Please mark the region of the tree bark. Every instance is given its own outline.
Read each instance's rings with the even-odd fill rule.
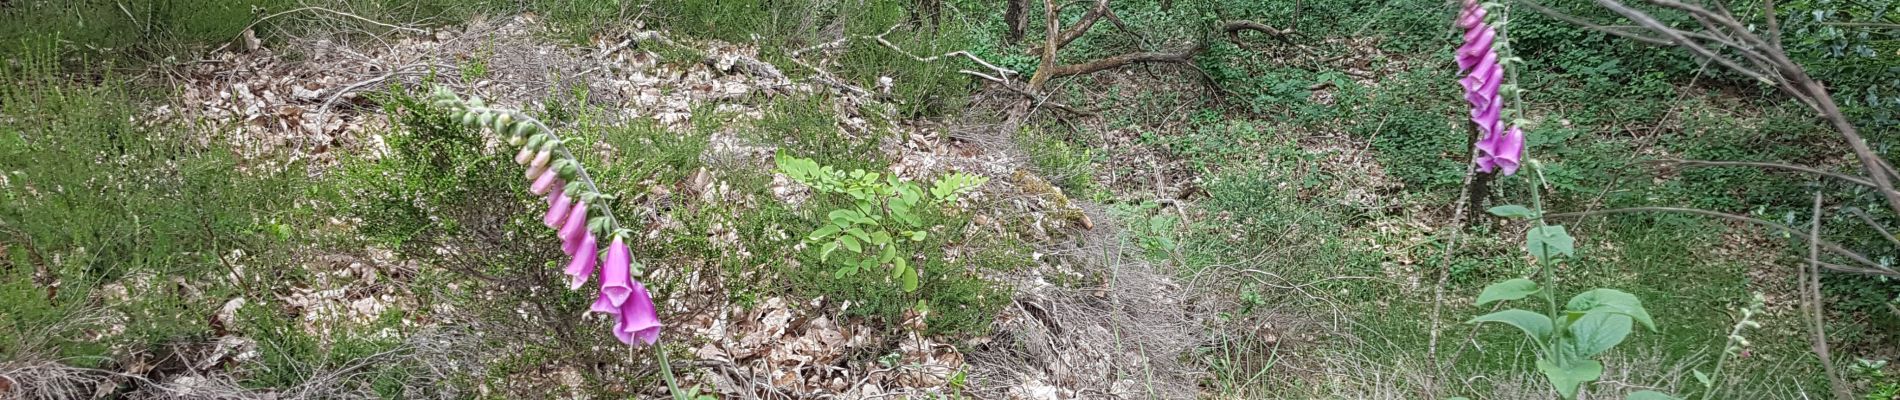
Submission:
[[[1006,9],[1004,17],[1009,30],[1006,39],[1007,43],[1016,43],[1024,38],[1027,21],[1026,8],[1026,0],[1006,0]]]

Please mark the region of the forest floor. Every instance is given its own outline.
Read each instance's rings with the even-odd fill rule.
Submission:
[[[62,70],[61,49],[11,57],[4,111],[0,155],[33,155],[0,176],[7,202],[26,205],[0,222],[11,331],[0,338],[0,394],[40,398],[532,398],[669,397],[669,384],[719,398],[1534,398],[1551,396],[1514,333],[1461,323],[1488,310],[1470,304],[1483,284],[1533,271],[1516,244],[1524,224],[1483,220],[1462,231],[1452,209],[1463,167],[1456,103],[1434,97],[1445,62],[1423,50],[1386,46],[1390,31],[1232,44],[1198,64],[1247,63],[1232,70],[1167,64],[1133,66],[1060,79],[1038,100],[890,50],[942,53],[963,48],[873,42],[891,31],[856,27],[796,45],[626,25],[574,37],[570,21],[534,12],[423,26],[256,39],[250,31],[211,50],[125,75],[106,69],[88,82]],[[1798,398],[1827,392],[1801,331],[1787,241],[1769,234],[1681,216],[1618,216],[1574,223],[1586,255],[1565,267],[1566,293],[1594,286],[1624,288],[1658,311],[1661,332],[1640,331],[1614,353],[1590,398],[1616,398],[1638,389],[1696,394],[1743,306],[1759,293],[1766,305],[1747,357],[1729,363],[1718,388],[1734,398]],[[420,97],[436,85],[535,115],[564,136],[641,239],[634,246],[667,323],[659,346],[628,349],[606,333],[611,320],[585,312],[592,292],[561,289],[560,258],[502,138],[458,125]],[[1674,95],[1617,115],[1613,107],[1555,106],[1531,114],[1552,138],[1537,142],[1565,205],[1593,209],[1617,202],[1681,199],[1710,189],[1675,183],[1682,177],[1623,171],[1607,150],[1660,157],[1752,146],[1738,127],[1781,126],[1788,109],[1700,85],[1664,83]],[[907,250],[923,276],[919,291],[903,291],[883,273],[838,274],[805,238],[842,199],[790,180],[776,164],[784,155],[926,183],[954,171],[988,178],[976,191],[928,217],[930,237]],[[1879,329],[1893,316],[1842,312],[1859,318],[1839,328],[1840,353],[1871,360],[1897,356]],[[359,18],[314,12],[316,25],[363,26]],[[1699,138],[1658,144],[1660,130]],[[1812,127],[1780,127],[1786,136],[1812,135]]]

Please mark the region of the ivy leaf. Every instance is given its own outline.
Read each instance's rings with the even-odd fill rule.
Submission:
[[[1520,309],[1510,309],[1476,317],[1466,323],[1472,323],[1495,322],[1507,324],[1518,328],[1530,336],[1533,341],[1541,341],[1550,336],[1553,330],[1553,324],[1548,316]]]
[[[1629,293],[1614,289],[1598,288],[1574,296],[1566,303],[1566,309],[1573,311],[1591,312],[1604,311],[1629,316],[1653,332],[1657,330],[1650,315],[1643,306],[1640,299]]]
[[[1539,292],[1541,289],[1537,283],[1528,279],[1518,278],[1495,283],[1485,287],[1477,299],[1475,304],[1481,306],[1491,302],[1500,301],[1517,300]]]
[[[1596,380],[1601,377],[1603,370],[1602,364],[1595,360],[1578,360],[1567,366],[1561,366],[1554,364],[1540,357],[1535,363],[1538,368],[1565,399],[1575,399],[1582,384]]]
[[[1549,225],[1532,228],[1527,234],[1526,248],[1531,254],[1541,261],[1549,262],[1552,255],[1574,256],[1574,246],[1575,240],[1567,233],[1562,225]]]
[[[1672,396],[1660,392],[1648,390],[1633,392],[1627,395],[1626,400],[1680,400]]]
[[[1632,317],[1605,311],[1598,311],[1586,314],[1569,326],[1574,354],[1586,358],[1600,354],[1621,343],[1628,336],[1632,329]]]
[[[859,241],[855,237],[849,236],[839,236],[839,242],[843,244],[843,247],[853,252],[862,253],[863,249]]]
[[[1512,218],[1534,218],[1538,215],[1535,211],[1520,205],[1501,205],[1489,209],[1488,212],[1499,217]]]

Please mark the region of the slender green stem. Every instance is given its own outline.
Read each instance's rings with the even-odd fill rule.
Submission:
[[[1552,320],[1554,329],[1548,340],[1546,351],[1553,362],[1559,365],[1567,365],[1569,361],[1560,344],[1561,333],[1567,326],[1565,316],[1561,314],[1555,298],[1558,284],[1554,274],[1556,264],[1553,260],[1538,259],[1539,274],[1542,281],[1542,296],[1546,301],[1548,317]],[[1512,23],[1509,3],[1501,3],[1498,9],[1499,18],[1496,51],[1499,51],[1500,66],[1505,72],[1505,79],[1515,88],[1511,92],[1513,108],[1509,110],[1513,119],[1512,124],[1523,115],[1525,106],[1522,97],[1523,90],[1515,85],[1518,80],[1518,70],[1513,62],[1508,61],[1514,53],[1509,37],[1509,33]],[[1541,182],[1543,175],[1539,171],[1538,176],[1540,182],[1532,183],[1529,188],[1532,206],[1536,212],[1531,219],[1538,229],[1548,226],[1543,217],[1544,207],[1541,197],[1541,189],[1546,183]],[[1543,247],[1543,254],[1549,254],[1548,244],[1539,244]]]
[[[677,400],[688,400],[683,392],[680,391],[675,376],[670,367],[670,361],[665,349],[657,343],[652,349],[656,354],[662,373],[662,378],[667,384],[670,396]]]

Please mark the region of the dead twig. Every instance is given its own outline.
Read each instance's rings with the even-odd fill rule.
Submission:
[[[1779,90],[1807,106],[1839,134],[1846,146],[1866,171],[1872,185],[1896,213],[1900,213],[1900,191],[1895,191],[1894,178],[1887,169],[1887,162],[1871,148],[1835,102],[1823,84],[1809,76],[1805,68],[1794,62],[1780,45],[1779,32],[1772,1],[1764,1],[1764,14],[1768,19],[1768,38],[1757,35],[1751,25],[1740,21],[1719,2],[1714,9],[1674,0],[1642,0],[1649,5],[1684,14],[1697,22],[1692,28],[1681,28],[1661,21],[1647,12],[1631,7],[1617,0],[1593,0],[1597,5],[1637,24],[1635,29],[1598,24],[1527,0],[1519,0],[1540,13],[1595,30],[1649,43],[1679,47],[1699,58],[1708,60],[1755,80],[1775,85]]]
[[[258,19],[239,30],[238,36],[214,49],[210,53],[215,53],[224,49],[232,43],[242,39],[258,25],[268,20],[290,14],[309,11],[324,12],[361,21],[366,23],[399,31],[415,34],[427,34],[426,30],[381,22],[355,14],[322,7],[308,6],[271,14]]]
[[[1788,170],[1818,175],[1841,180],[1876,189],[1882,190],[1878,184],[1865,178],[1826,171],[1817,168],[1794,164],[1767,162],[1724,161],[1666,159],[1653,161],[1659,163],[1695,166],[1741,166]]]
[[[1819,358],[1836,400],[1852,400],[1851,392],[1834,365],[1825,332],[1823,299],[1821,289],[1819,262],[1822,203],[1822,193],[1815,192],[1808,235],[1809,247],[1808,264],[1802,268],[1798,275],[1801,291],[1801,305],[1807,320],[1811,341],[1811,351]]]
[[[1797,229],[1773,222],[1745,216],[1701,209],[1673,207],[1633,207],[1580,212],[1548,214],[1544,217],[1553,219],[1578,218],[1601,215],[1660,212],[1685,213],[1716,217],[1752,224],[1795,237],[1801,237],[1805,240],[1809,238]],[[1816,261],[1819,265],[1838,271],[1883,276],[1900,277],[1900,272],[1875,261],[1864,255],[1847,249],[1838,244],[1822,239],[1815,239],[1815,244],[1831,253],[1866,266],[1861,268]]]

